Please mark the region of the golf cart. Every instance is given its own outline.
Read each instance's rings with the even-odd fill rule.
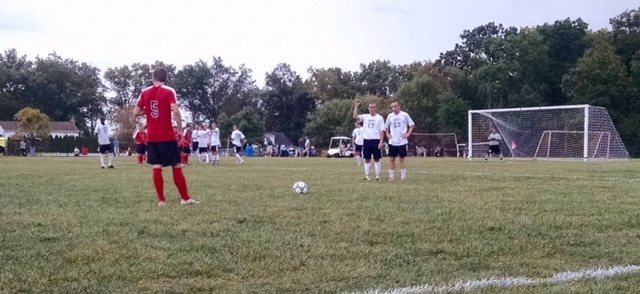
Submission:
[[[340,136],[335,136],[337,137],[332,137],[330,143],[329,148],[327,153],[327,157],[334,157],[338,158],[343,157],[354,157],[354,152],[352,146],[350,137]]]

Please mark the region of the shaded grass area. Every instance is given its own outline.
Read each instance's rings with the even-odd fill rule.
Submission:
[[[224,158],[220,167],[193,164],[184,169],[192,196],[202,202],[199,206],[181,206],[169,169],[164,171],[167,206],[157,208],[150,168],[136,165],[135,158],[117,158],[115,170],[101,170],[97,158],[0,158],[0,188],[3,204],[0,208],[0,291],[10,293],[335,293],[423,285],[501,276],[547,277],[565,271],[640,263],[640,209],[640,161],[600,163],[527,161],[485,162],[456,159],[409,159],[409,182],[385,182],[389,172],[383,170],[381,183],[363,181],[364,172],[348,159],[249,158],[244,165],[233,165],[233,159]],[[640,278],[632,275],[617,278],[507,289],[501,291],[519,293],[613,292],[629,293],[640,287]],[[298,179],[307,182],[311,191],[306,195],[292,194],[291,187]],[[477,293],[495,293],[498,289],[486,288]]]

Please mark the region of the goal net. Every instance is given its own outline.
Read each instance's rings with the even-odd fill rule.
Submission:
[[[537,107],[483,110],[472,110],[468,112],[469,146],[469,158],[485,156],[488,148],[488,136],[491,132],[492,128],[496,128],[503,138],[499,145],[504,157],[550,159],[581,159],[585,160],[604,159],[629,159],[629,155],[606,109],[602,107],[596,107],[588,105],[569,105],[565,106]]]
[[[457,138],[456,133],[412,133],[408,140],[409,141],[408,152],[409,156],[428,157],[458,157]]]

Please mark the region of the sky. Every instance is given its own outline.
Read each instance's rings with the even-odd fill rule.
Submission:
[[[308,67],[321,68],[339,67],[345,70],[358,71],[360,64],[378,60],[389,60],[394,64],[406,64],[415,61],[436,60],[441,52],[453,49],[462,32],[492,22],[501,23],[505,26],[533,27],[558,20],[583,18],[591,30],[610,29],[609,20],[627,10],[640,8],[640,2],[633,0],[498,0],[491,1],[463,0],[432,1],[424,0],[220,0],[198,1],[194,0],[166,1],[115,0],[105,1],[77,0],[0,0],[0,52],[13,48],[32,61],[37,56],[43,57],[55,51],[60,56],[91,64],[103,70],[139,62],[152,63],[158,60],[175,65],[179,69],[200,60],[211,62],[213,56],[221,57],[225,65],[237,67],[243,64],[251,70],[258,85],[263,85],[265,73],[272,71],[279,63],[287,63],[306,80]]]

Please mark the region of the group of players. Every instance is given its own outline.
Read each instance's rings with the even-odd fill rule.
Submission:
[[[192,130],[192,124],[187,124],[182,131],[178,130],[177,126],[173,127],[175,137],[181,152],[181,163],[184,167],[189,164],[189,159],[192,154],[197,158],[199,163],[204,162],[208,164],[212,162],[215,167],[220,164],[220,149],[221,145],[220,136],[220,131],[215,122],[209,124],[196,124]],[[138,162],[141,166],[147,159],[147,126],[143,125],[134,135],[134,139],[138,156]],[[234,131],[231,136],[235,147],[236,159],[236,164],[241,164],[245,161],[239,154],[241,151],[245,137],[234,124]]]

